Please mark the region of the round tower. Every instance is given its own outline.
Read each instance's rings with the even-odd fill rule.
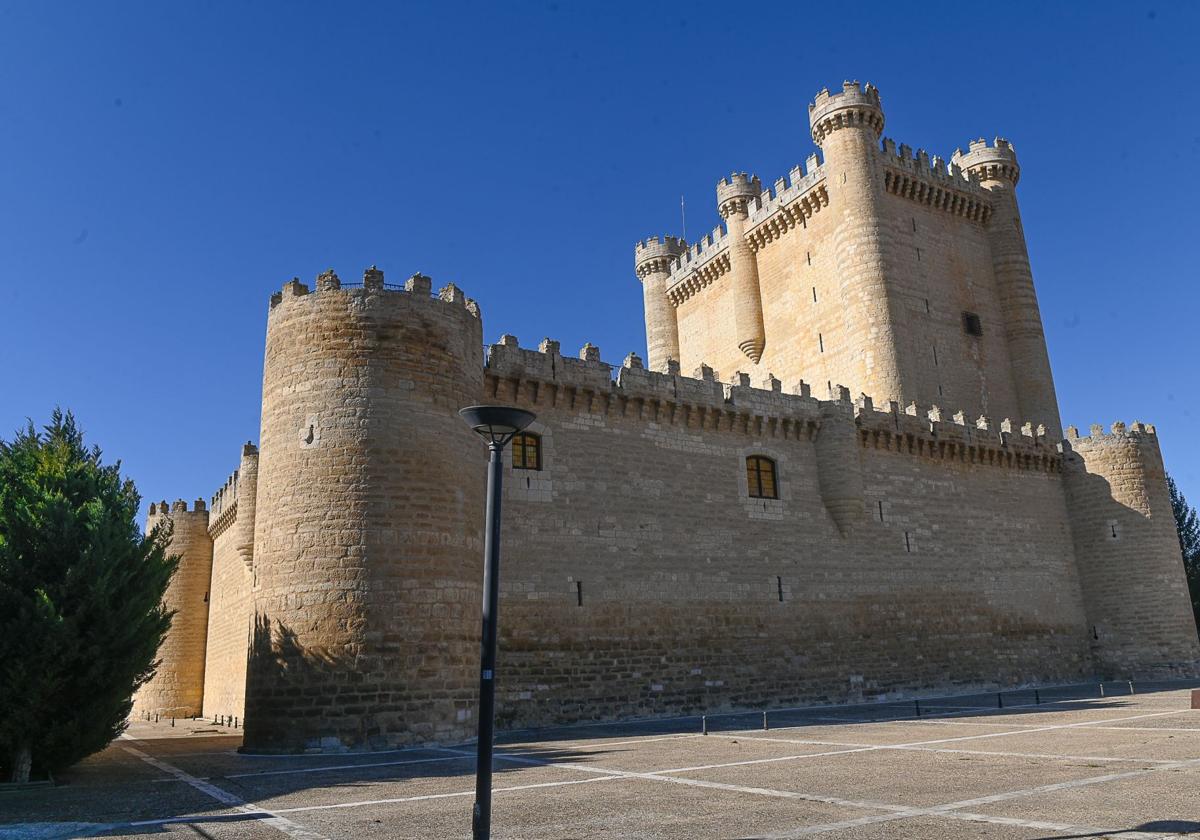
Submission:
[[[1086,437],[1070,427],[1062,444],[1064,480],[1078,567],[1087,611],[1094,660],[1100,676],[1108,678],[1192,676],[1200,675],[1200,650],[1162,458],[1154,427],[1138,424],[1114,423],[1109,435],[1097,424]]]
[[[680,356],[676,311],[667,296],[666,290],[672,265],[685,250],[688,243],[676,237],[650,237],[635,244],[635,270],[642,283],[647,341],[648,365],[652,370],[665,371],[668,359],[679,360]]]
[[[952,161],[980,180],[982,186],[991,192],[994,209],[987,228],[998,295],[1002,310],[1021,419],[1034,424],[1044,424],[1054,439],[1058,437],[1061,423],[1038,302],[1035,290],[1015,192],[1020,173],[1015,151],[1007,140],[998,137],[991,146],[983,138],[970,142],[968,152],[955,151]]]
[[[471,734],[477,672],[485,451],[456,410],[483,400],[482,330],[477,306],[452,284],[432,298],[429,277],[414,275],[402,291],[386,289],[379,271],[371,268],[361,288],[344,288],[332,270],[319,276],[315,292],[294,280],[272,297],[267,328],[254,535],[254,625],[247,679],[245,744],[248,750],[265,751],[372,746],[464,738]]]
[[[172,534],[167,553],[179,556],[179,565],[164,594],[164,604],[175,613],[167,634],[157,653],[159,663],[153,678],[140,688],[134,697],[133,714],[156,713],[166,716],[185,717],[200,714],[202,706],[208,621],[209,591],[213,556],[211,539],[208,532],[208,512],[204,500],[196,500],[191,511],[185,501],[177,500],[169,508],[165,501],[149,506],[146,533],[161,525],[172,527]]]
[[[886,286],[885,259],[890,235],[883,221],[881,157],[878,143],[885,121],[877,88],[846,81],[840,93],[819,92],[808,108],[812,139],[822,149],[831,210],[838,215],[834,243],[842,302],[862,350],[857,388],[877,399],[904,401],[895,317]]]
[[[733,294],[735,333],[739,349],[756,364],[760,360],[765,347],[765,331],[756,255],[745,238],[745,224],[748,217],[751,202],[758,198],[762,190],[759,177],[735,172],[729,178],[719,181],[716,188],[718,209],[728,228],[731,286]]]

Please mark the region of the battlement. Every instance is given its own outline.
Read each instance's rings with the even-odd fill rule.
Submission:
[[[997,137],[991,145],[982,137],[970,142],[966,154],[959,147],[953,154],[951,160],[979,181],[1000,181],[1015,186],[1019,180],[1020,170],[1014,147],[1007,139]]]
[[[869,128],[877,136],[882,133],[884,125],[884,115],[878,90],[869,83],[864,86],[856,81],[845,81],[841,92],[832,94],[826,88],[819,91],[809,107],[809,117],[813,140],[818,146],[833,132],[843,128]]]
[[[743,173],[732,173],[729,177],[719,180],[716,187],[717,200],[719,211],[723,218],[727,218],[733,212],[746,212],[749,204],[757,198],[762,191],[761,182],[757,175],[751,175]]]
[[[884,185],[887,192],[984,224],[990,219],[993,209],[988,199],[989,193],[980,183],[976,170],[964,170],[956,158],[947,163],[941,156],[929,154],[920,148],[914,152],[907,144],[897,145],[891,138],[883,138],[880,148],[880,153],[887,168],[884,174]]]
[[[316,278],[315,291],[311,291],[309,286],[294,278],[283,285],[282,290],[271,295],[269,317],[289,301],[329,294],[339,294],[361,296],[376,294],[407,294],[420,298],[434,298],[444,302],[463,306],[476,318],[480,318],[480,310],[477,302],[464,294],[461,289],[452,283],[441,288],[436,295],[432,294],[432,279],[420,273],[413,274],[402,287],[384,283],[384,273],[373,265],[364,271],[363,281],[356,283],[343,283],[333,269],[323,272]]]
[[[811,436],[829,416],[853,417],[862,447],[890,450],[929,457],[1034,470],[1057,471],[1062,466],[1059,452],[1043,428],[1026,423],[1018,428],[1009,418],[997,424],[985,416],[970,421],[962,410],[952,414],[936,405],[901,407],[893,401],[880,411],[866,394],[851,404],[848,388],[835,385],[828,401],[813,398],[810,385],[802,380],[785,389],[782,381],[767,373],[755,387],[749,374],[738,371],[725,384],[711,367],[702,364],[692,377],[681,375],[677,362],[666,372],[647,370],[636,354],[629,354],[620,367],[598,361],[599,349],[589,343],[580,354],[591,357],[586,360],[561,356],[558,342],[544,339],[537,351],[520,347],[516,337],[506,335],[488,350],[486,399],[559,407],[564,405],[593,414],[635,415],[641,419],[666,425],[696,423],[706,428],[769,436]]]
[[[1142,440],[1157,445],[1157,434],[1155,426],[1136,421],[1128,425],[1120,421],[1111,423],[1110,432],[1105,432],[1102,424],[1091,424],[1088,435],[1081,435],[1077,426],[1068,426],[1065,431],[1064,446],[1074,449],[1086,447],[1095,447],[1118,443],[1136,442]]]
[[[635,271],[642,280],[651,273],[668,272],[681,255],[686,251],[688,246],[686,240],[671,236],[651,237],[635,243]]]
[[[181,514],[201,514],[207,518],[208,512],[204,499],[196,499],[190,512],[188,502],[182,499],[178,499],[169,505],[165,500],[149,504],[148,517],[174,517]]]
[[[667,282],[667,296],[675,306],[729,270],[728,248],[729,242],[727,229],[718,225],[712,232],[702,237],[683,251],[672,265]]]
[[[799,165],[792,168],[787,176],[776,179],[773,189],[769,187],[763,191],[755,202],[751,205],[746,236],[752,248],[757,252],[792,229],[806,226],[807,220],[829,204],[829,196],[824,184],[825,170],[815,153],[806,160],[806,170]]]

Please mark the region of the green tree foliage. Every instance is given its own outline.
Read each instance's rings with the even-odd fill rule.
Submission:
[[[56,771],[104,747],[125,729],[133,692],[153,675],[156,653],[172,617],[163,605],[163,595],[179,560],[165,554],[169,534],[159,529],[144,538],[137,523],[140,498],[132,482],[120,476],[120,464],[104,465],[98,448],[88,449],[72,415],[56,410],[41,434],[31,424],[10,442],[0,441],[0,774],[0,778],[28,781],[31,767],[36,774]]]
[[[1177,527],[1194,614],[1199,629],[1200,627],[1200,519],[1195,508],[1191,507],[1173,480],[1168,475],[1167,480],[1172,507]]]

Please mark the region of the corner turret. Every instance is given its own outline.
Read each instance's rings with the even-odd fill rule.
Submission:
[[[209,589],[213,556],[211,539],[208,532],[209,514],[204,500],[198,498],[190,510],[187,502],[179,498],[169,506],[166,501],[150,505],[146,529],[148,534],[158,527],[169,527],[172,532],[167,554],[179,556],[179,564],[164,594],[164,604],[175,613],[167,634],[157,653],[159,663],[153,677],[137,691],[133,699],[133,711],[182,717],[200,714],[202,705],[209,610]]]
[[[957,148],[951,158],[952,163],[959,165],[963,171],[978,178],[985,187],[989,186],[988,182],[1000,182],[1010,187],[1015,186],[1019,180],[1020,170],[1015,151],[1011,143],[1005,139],[997,137],[991,146],[982,138],[971,141],[966,153]]]
[[[822,89],[808,108],[813,142],[822,148],[830,208],[835,215],[838,234],[834,239],[834,265],[848,322],[870,339],[851,363],[856,369],[843,371],[861,391],[883,398],[903,402],[918,395],[911,382],[906,394],[901,375],[900,349],[903,318],[897,311],[901,305],[890,292],[895,282],[889,279],[887,255],[894,249],[893,228],[884,222],[888,215],[884,203],[884,157],[879,150],[879,139],[885,123],[879,92],[871,85],[847,80],[838,94]]]
[[[873,134],[873,139],[877,139],[882,133],[885,121],[878,90],[869,83],[863,86],[857,81],[845,81],[841,93],[832,94],[823,88],[809,105],[809,117],[813,142],[822,147],[826,137],[843,128],[865,128]]]
[[[1153,426],[1117,422],[1108,434],[1097,424],[1088,436],[1081,436],[1073,426],[1060,444],[1070,520],[1088,620],[1093,655],[1101,677],[1192,677],[1200,673],[1200,651],[1158,439]]]
[[[664,370],[669,359],[679,360],[679,344],[676,312],[666,293],[671,269],[687,248],[686,240],[670,236],[649,238],[635,244],[635,271],[642,282],[649,366],[655,370]]]
[[[1020,169],[1012,143],[997,137],[992,145],[981,138],[970,142],[967,153],[956,148],[951,160],[990,192],[994,209],[987,226],[997,293],[1001,306],[1020,415],[1036,423],[1044,424],[1057,437],[1061,422],[1045,338],[1015,191],[1020,175]]]
[[[733,292],[735,332],[738,348],[756,364],[761,358],[766,342],[757,260],[756,256],[745,236],[746,225],[751,205],[762,193],[760,178],[742,173],[733,173],[729,178],[720,180],[716,187],[719,212],[726,221],[729,235],[729,253],[731,280]]]

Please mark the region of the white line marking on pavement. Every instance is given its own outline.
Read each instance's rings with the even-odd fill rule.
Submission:
[[[1027,758],[1041,758],[1065,760],[1115,762],[1131,762],[1147,764],[1161,764],[1170,763],[1174,760],[1116,756],[1087,756],[1056,754],[974,750],[917,746],[877,745],[846,742],[842,743],[753,736],[739,734],[735,736],[722,736],[739,740],[790,743],[802,745],[834,745],[852,747],[871,747],[883,750],[920,751],[940,753]]]
[[[475,790],[468,790],[437,794],[430,794],[372,800],[366,800],[320,805],[304,806],[276,809],[276,813],[289,813],[362,807],[376,805],[413,802],[474,796]],[[494,788],[492,793],[519,791],[610,781],[621,777],[605,775],[581,779],[540,783]]]
[[[154,767],[179,779],[224,805],[254,818],[297,840],[326,840],[323,835],[316,833],[269,810],[247,802],[234,794],[191,775],[181,769],[132,746],[121,744],[121,748]],[[175,819],[171,822],[205,822],[205,816],[199,815],[192,819]],[[164,820],[127,823],[132,826],[151,824],[163,824]],[[138,743],[137,739],[122,733],[120,738]]]

